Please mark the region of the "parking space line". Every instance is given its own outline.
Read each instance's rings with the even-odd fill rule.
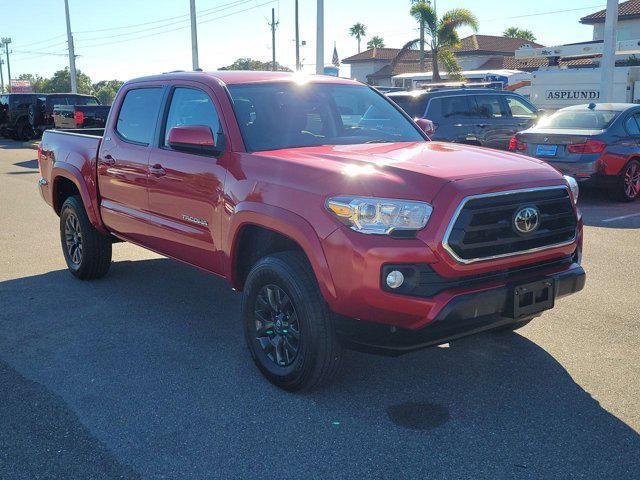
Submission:
[[[620,216],[601,220],[604,222],[611,222],[613,221],[626,219],[638,216],[640,216],[640,211],[639,213],[636,213]]]

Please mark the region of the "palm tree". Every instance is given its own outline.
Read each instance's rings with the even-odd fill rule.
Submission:
[[[359,54],[361,50],[360,45],[361,47],[361,38],[365,36],[366,34],[366,26],[359,22],[355,24],[349,29],[349,35],[357,38],[358,46],[358,52]]]
[[[413,4],[409,13],[420,23],[420,38],[409,43],[404,47],[413,48],[417,42],[421,45],[420,70],[424,71],[424,53],[425,35],[429,37],[433,67],[433,82],[441,81],[438,64],[439,56],[443,55],[452,47],[459,45],[460,40],[457,31],[459,27],[467,26],[476,32],[478,28],[478,21],[474,14],[466,9],[453,9],[448,11],[439,19],[434,7],[422,0]]]
[[[531,30],[525,29],[521,29],[517,27],[509,27],[503,32],[503,36],[513,38],[523,39],[527,40],[531,42],[535,42],[536,38],[534,34]]]
[[[380,36],[373,36],[367,43],[367,49],[380,48],[384,47],[385,45],[384,39]]]

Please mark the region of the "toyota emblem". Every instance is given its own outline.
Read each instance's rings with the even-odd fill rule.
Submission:
[[[529,206],[519,209],[515,214],[513,220],[513,224],[516,231],[522,234],[528,234],[534,232],[539,227],[540,221],[540,214],[537,208]]]

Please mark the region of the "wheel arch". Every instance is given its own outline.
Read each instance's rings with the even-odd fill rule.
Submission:
[[[326,259],[318,235],[310,224],[302,217],[290,211],[278,207],[252,202],[242,202],[237,205],[231,220],[227,238],[227,250],[229,254],[226,271],[231,284],[238,290],[242,290],[248,268],[265,255],[279,251],[299,249],[306,257],[314,273],[321,292],[326,301],[331,304],[336,297],[335,289]],[[255,255],[247,260],[247,255],[253,252],[250,247],[256,244],[256,234],[258,241],[266,239],[265,244],[259,244],[260,248]]]

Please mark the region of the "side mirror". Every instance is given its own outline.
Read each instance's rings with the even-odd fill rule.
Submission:
[[[545,116],[546,112],[544,109],[538,109],[536,113],[536,118],[539,119],[540,119]]]
[[[435,131],[435,124],[430,120],[423,118],[416,118],[415,121],[418,126],[422,130],[428,135],[433,135]]]
[[[168,144],[173,150],[212,155],[220,153],[222,150],[216,143],[212,131],[208,126],[202,125],[185,125],[171,128],[168,137]]]

